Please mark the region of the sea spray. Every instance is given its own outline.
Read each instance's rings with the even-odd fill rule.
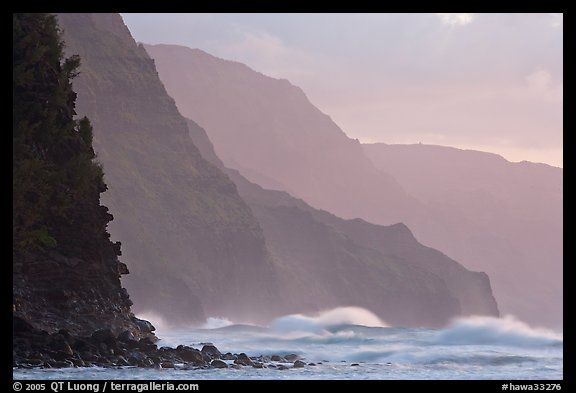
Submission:
[[[366,309],[358,307],[339,307],[334,309],[321,311],[312,316],[308,316],[300,314],[293,314],[275,319],[270,325],[271,330],[282,332],[306,332],[326,335],[328,327],[347,324],[352,325],[360,325],[370,327],[386,327],[387,325],[373,313]]]
[[[280,318],[269,326],[232,325],[210,329],[192,327],[168,328],[160,323],[157,333],[160,339],[158,346],[176,347],[181,344],[201,349],[205,342],[212,342],[221,352],[245,353],[249,356],[265,356],[295,354],[316,365],[281,371],[273,367],[258,369],[247,367],[241,368],[194,370],[194,379],[484,379],[489,378],[510,380],[517,379],[563,379],[563,347],[561,334],[531,327],[512,317],[496,318],[472,317],[459,319],[444,329],[389,327],[368,327],[364,325],[347,323],[360,321],[338,318],[328,321],[321,316],[334,314],[328,311],[312,316],[288,316]],[[190,371],[174,369],[157,370],[136,368],[118,369],[92,367],[85,368],[14,370],[13,377],[19,379],[163,379],[190,379]],[[300,333],[288,330],[288,324],[283,324],[284,332],[274,329],[279,320],[291,322]],[[218,326],[221,322],[214,320],[211,326]],[[352,362],[360,365],[351,368]],[[308,332],[302,332],[308,326]]]
[[[502,318],[498,318],[481,316],[476,316],[456,319],[452,324],[445,329],[440,331],[434,341],[439,344],[460,345],[474,345],[485,344],[527,347],[532,346],[538,346],[552,344],[563,344],[563,339],[562,335],[549,330],[531,327],[510,314]]]

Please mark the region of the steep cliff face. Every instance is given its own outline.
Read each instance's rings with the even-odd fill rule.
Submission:
[[[159,79],[153,62],[142,47],[135,43],[119,14],[59,14],[58,18],[63,27],[67,53],[82,56],[81,74],[73,84],[78,93],[78,112],[90,116],[94,126],[94,147],[106,170],[105,177],[110,189],[102,197],[116,218],[109,231],[123,243],[123,259],[131,266],[131,277],[124,281],[134,300],[136,311],[153,310],[173,323],[200,322],[208,315],[223,316],[240,321],[268,317],[280,300],[275,292],[275,271],[266,247],[262,231],[250,209],[238,195],[235,185],[216,167],[203,159],[189,137],[187,126]]]
[[[317,208],[325,209],[345,218],[368,217],[381,223],[397,223],[407,214],[423,214],[417,201],[405,192],[392,176],[377,170],[365,156],[358,141],[351,139],[327,116],[310,103],[303,91],[286,80],[270,78],[240,63],[220,59],[200,50],[173,45],[145,45],[146,50],[155,61],[161,79],[183,115],[192,119],[208,131],[216,152],[227,167],[237,169],[250,180],[266,188],[286,191]]]
[[[74,334],[89,334],[98,329],[108,328],[117,334],[128,329],[137,336],[148,332],[140,332],[130,310],[131,301],[120,283],[120,275],[128,272],[125,264],[119,262],[120,245],[111,242],[105,226],[112,218],[106,207],[100,205],[100,193],[107,189],[102,180],[102,169],[93,160],[92,131],[88,120],[74,121],[74,104],[76,95],[71,88],[71,81],[77,65],[77,59],[63,59],[56,22],[53,17],[45,14],[13,14],[13,313],[18,321],[25,320],[37,328],[51,332],[65,329]]]
[[[289,302],[285,312],[299,312],[314,311],[344,305],[367,307],[391,325],[418,326],[441,326],[456,315],[498,315],[497,303],[491,293],[490,282],[486,274],[470,271],[438,251],[421,245],[405,225],[379,226],[360,220],[344,220],[324,211],[315,209],[285,192],[268,190],[248,181],[236,170],[226,169],[215,153],[205,131],[194,122],[189,121],[190,135],[204,157],[227,172],[238,188],[240,194],[250,206],[261,224],[269,247],[279,268],[280,281],[278,289]]]
[[[207,130],[217,153],[227,166],[239,170],[247,179],[267,188],[286,191],[316,208],[323,209],[344,218],[361,218],[371,223],[386,225],[402,222],[408,226],[419,242],[439,250],[473,270],[484,271],[489,274],[503,313],[511,313],[530,323],[559,327],[562,320],[562,220],[561,175],[527,163],[516,165],[511,171],[504,160],[483,159],[467,162],[449,153],[448,149],[432,151],[425,155],[390,149],[378,153],[376,146],[370,152],[346,136],[341,129],[309,102],[302,91],[288,82],[267,77],[241,64],[216,58],[201,51],[172,45],[150,45],[145,47],[155,60],[161,78],[183,114],[192,118]],[[218,116],[225,111],[229,116]]]
[[[362,147],[377,167],[394,175],[410,193],[428,205],[443,221],[454,241],[439,237],[434,243],[444,242],[443,250],[468,263],[471,268],[485,271],[490,275],[496,297],[503,312],[512,312],[528,322],[557,327],[562,326],[563,304],[562,278],[563,271],[563,169],[528,162],[512,163],[497,155],[483,152],[428,145],[403,145],[369,144]]]
[[[123,258],[131,267],[131,276],[125,283],[135,301],[136,310],[153,311],[173,323],[200,322],[204,316],[222,316],[238,321],[263,321],[292,312],[304,312],[346,305],[368,307],[393,325],[440,326],[454,316],[469,312],[495,314],[495,307],[473,308],[446,278],[448,274],[443,264],[457,264],[424,248],[414,257],[400,248],[379,250],[376,246],[356,240],[342,228],[354,232],[345,221],[314,209],[284,192],[269,192],[247,181],[236,172],[225,169],[212,149],[204,131],[195,123],[186,124],[160,82],[152,61],[141,46],[136,45],[118,15],[94,14],[61,14],[59,19],[64,28],[68,53],[79,53],[83,60],[82,75],[74,82],[78,93],[78,112],[93,118],[95,150],[106,169],[105,177],[111,189],[103,196],[116,218],[110,232],[123,243]],[[420,246],[401,225],[391,232],[407,232],[405,247]],[[438,269],[422,268],[422,261],[429,258],[440,260]],[[487,284],[478,295],[487,305],[492,299]],[[461,279],[464,287],[476,276],[463,269]],[[394,236],[384,233],[383,237],[394,243]],[[204,151],[203,157],[196,145]]]

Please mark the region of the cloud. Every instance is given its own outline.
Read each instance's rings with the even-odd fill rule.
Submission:
[[[335,120],[350,137],[365,140],[402,143],[424,142],[472,147],[476,145],[495,152],[516,150],[518,158],[524,150],[526,159],[543,159],[535,152],[545,151],[549,154],[562,148],[563,106],[563,14],[536,13],[344,14],[124,14],[128,24],[137,41],[174,43],[203,49],[217,56],[245,63],[255,70],[276,78],[285,78],[303,89],[310,101]]]
[[[436,13],[441,18],[442,23],[453,26],[460,26],[465,25],[471,23],[475,15],[471,13]]]

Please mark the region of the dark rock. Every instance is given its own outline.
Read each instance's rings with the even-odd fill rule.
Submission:
[[[171,368],[172,370],[175,366],[174,363],[173,363],[169,361],[165,361],[160,363],[161,367],[166,369]]]
[[[50,354],[50,356],[54,359],[59,361],[63,361],[71,358],[71,355],[68,353],[61,351],[52,351]]]
[[[72,344],[71,345],[72,349],[75,351],[89,351],[95,348],[95,346],[84,339],[76,338]]]
[[[179,346],[176,352],[177,354],[183,361],[192,363],[195,365],[204,365],[205,361],[203,356],[201,352],[195,349],[185,346]]]
[[[242,367],[241,365],[237,364],[233,364],[229,367],[235,369],[241,369]]]
[[[80,353],[80,357],[85,361],[94,361],[98,359],[99,358],[92,353],[90,352],[85,351],[87,352],[82,352]]]
[[[207,355],[212,359],[220,359],[222,356],[221,352],[213,345],[204,345],[201,350],[201,352]]]
[[[306,363],[300,360],[296,360],[293,364],[293,367],[296,368],[302,368],[306,366]]]
[[[277,368],[277,370],[287,370],[288,368],[287,366],[283,365],[279,365]]]
[[[253,367],[259,369],[266,368],[264,364],[262,363],[257,362],[253,364]]]
[[[141,363],[146,359],[146,355],[142,353],[137,351],[132,351],[127,360],[129,364],[133,366],[137,366]]]
[[[70,360],[75,367],[85,367],[85,364],[83,360],[82,359],[78,359],[74,358],[72,359],[70,359]]]
[[[221,356],[221,359],[224,360],[236,360],[237,356],[232,354],[229,352]]]
[[[308,363],[308,366],[316,366],[316,364],[314,363]]]
[[[217,359],[216,359],[211,362],[211,366],[215,368],[228,368],[228,366],[224,361]]]
[[[282,357],[278,355],[272,355],[271,357],[271,361],[280,362],[285,362],[285,359]]]
[[[110,341],[114,341],[117,339],[116,338],[110,329],[101,329],[92,333],[91,337],[93,341],[97,342],[97,343]]]
[[[132,332],[125,330],[127,331],[123,331],[118,337],[118,341],[124,342],[137,341],[135,337]]]
[[[120,275],[125,275],[129,274],[129,270],[126,264],[121,262],[118,262],[118,271]]]
[[[101,355],[110,355],[114,353],[112,348],[108,347],[108,345],[107,344],[102,342],[98,344],[98,349]]]
[[[147,368],[153,367],[155,365],[154,361],[150,357],[146,357],[139,365],[139,366]]]
[[[13,334],[15,335],[19,335],[28,333],[32,333],[38,331],[32,325],[23,319],[19,317],[15,316],[13,316]]]
[[[157,350],[157,345],[152,342],[149,338],[142,338],[144,339],[140,339],[138,343],[137,348],[144,352],[148,353],[153,352]]]
[[[130,364],[127,359],[123,356],[118,356],[116,363],[119,366],[129,366]]]
[[[285,356],[284,355],[285,360],[289,362],[293,362],[302,358],[298,355],[294,354],[289,354]]]
[[[63,335],[57,334],[58,335],[54,336],[52,342],[50,343],[50,347],[55,350],[58,351],[63,352],[71,356],[73,355],[73,351],[68,343],[64,337]]]
[[[74,367],[73,363],[72,363],[68,361],[51,361],[53,362],[48,362],[51,368],[67,368]]]
[[[25,359],[22,364],[24,364],[30,367],[38,367],[42,366],[44,362],[42,360],[38,359]]]
[[[150,333],[156,330],[154,326],[148,321],[139,319],[139,318],[134,317],[132,320],[140,330],[141,332],[146,333]]]
[[[146,337],[139,340],[139,344],[146,345],[155,345],[153,340],[150,337]]]
[[[238,364],[246,366],[253,365],[253,361],[244,353],[240,353],[234,361],[235,364]]]
[[[349,366],[359,366],[359,364],[357,363],[353,363]]]

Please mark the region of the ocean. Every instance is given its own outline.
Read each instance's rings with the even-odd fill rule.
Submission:
[[[13,379],[148,379],[152,380],[253,379],[396,379],[406,380],[499,379],[507,380],[563,379],[563,333],[531,327],[511,316],[502,318],[472,317],[458,319],[443,329],[389,327],[368,311],[358,308],[346,307],[325,312],[314,317],[291,315],[276,319],[268,326],[236,324],[226,320],[212,318],[202,327],[172,329],[152,315],[141,315],[152,320],[157,327],[158,346],[174,347],[182,343],[199,349],[206,343],[213,343],[224,353],[245,353],[251,356],[296,354],[312,365],[284,370],[275,368],[209,369],[186,370],[180,369],[104,368],[32,369],[13,369]]]

